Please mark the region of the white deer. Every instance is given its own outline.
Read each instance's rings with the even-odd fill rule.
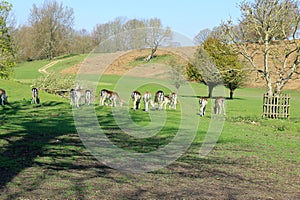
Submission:
[[[163,103],[164,99],[164,92],[160,90],[156,92],[154,100],[154,109],[156,109],[156,103],[158,106],[158,110],[161,110],[162,108]]]
[[[208,100],[204,97],[200,97],[199,101],[200,107],[200,115],[202,118],[205,114],[206,106],[208,104]]]
[[[176,109],[177,101],[177,94],[173,92],[169,95],[170,102],[170,106],[169,104],[170,109]]]
[[[150,92],[145,92],[143,96],[144,106],[146,112],[150,110],[150,105],[151,103],[152,105],[151,100],[152,97]]]
[[[134,110],[139,109],[140,109],[140,101],[142,97],[141,98],[141,93],[138,91],[133,91],[131,95],[133,102],[133,108]]]
[[[82,89],[71,89],[70,94],[70,105],[77,107],[79,107],[81,102],[84,100],[81,100],[85,98],[85,96],[86,92]]]
[[[85,104],[89,106],[91,102],[92,96],[92,94],[91,89],[90,91],[89,89],[85,91]]]

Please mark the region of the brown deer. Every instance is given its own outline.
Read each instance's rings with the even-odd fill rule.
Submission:
[[[225,97],[217,97],[215,100],[214,110],[214,114],[218,114],[219,115],[223,112],[224,115],[226,115],[225,104]]]

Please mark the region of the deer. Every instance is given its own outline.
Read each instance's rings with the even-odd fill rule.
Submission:
[[[37,88],[32,88],[31,92],[32,90],[32,97],[31,104],[39,104],[40,102],[40,98],[39,100],[38,93],[39,93]]]
[[[162,106],[164,101],[165,95],[164,97],[164,92],[160,90],[155,93],[154,104],[154,109],[156,109],[156,103],[158,106],[158,110],[161,110],[162,108]]]
[[[226,115],[225,104],[225,97],[217,97],[215,100],[214,110],[214,114],[220,115],[223,111],[223,115]]]
[[[4,89],[0,89],[0,105],[4,105],[8,103],[7,98],[9,97],[6,95],[6,91]]]
[[[150,105],[152,104],[151,99],[152,98],[151,93],[147,91],[148,92],[145,92],[143,96],[144,106],[146,112],[150,110]]]
[[[140,101],[142,97],[140,92],[138,91],[133,91],[131,95],[133,102],[133,109],[136,110],[140,108]]]
[[[200,97],[199,101],[200,107],[200,115],[202,118],[205,114],[206,107],[208,103],[208,102],[207,98],[204,97]]]

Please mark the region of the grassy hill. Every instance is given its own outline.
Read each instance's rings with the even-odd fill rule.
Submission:
[[[236,90],[235,99],[226,101],[227,115],[221,134],[213,150],[204,158],[199,157],[199,151],[204,142],[208,128],[215,116],[211,115],[212,111],[213,101],[209,101],[206,117],[199,117],[198,97],[207,94],[207,88],[203,84],[189,83],[196,93],[191,95],[182,90],[180,94],[178,109],[164,112],[152,111],[153,116],[141,110],[131,110],[130,92],[126,93],[120,92],[121,98],[125,99],[125,106],[121,108],[99,107],[97,98],[91,107],[83,106],[76,111],[92,110],[97,118],[99,127],[95,131],[101,129],[107,138],[115,145],[128,152],[142,153],[154,151],[166,147],[174,138],[180,126],[183,103],[183,99],[194,106],[188,117],[199,126],[193,130],[196,134],[189,148],[173,163],[161,169],[146,173],[131,173],[118,171],[97,160],[83,143],[74,123],[73,112],[67,99],[41,92],[41,105],[30,105],[31,91],[31,81],[42,75],[35,71],[50,61],[36,61],[20,64],[16,69],[15,81],[1,80],[0,87],[6,89],[10,104],[5,106],[0,106],[0,172],[0,199],[139,199],[195,199],[199,198],[232,199],[299,199],[300,183],[299,178],[300,152],[299,148],[300,134],[300,114],[299,109],[300,93],[294,90],[288,91],[291,97],[291,119],[262,119],[262,95],[265,89],[255,88],[244,88]],[[167,92],[167,80],[147,77],[128,77],[107,73],[101,74],[101,80],[96,79],[98,75],[87,70],[83,75],[88,79],[96,82],[98,90],[102,88],[114,89],[118,85],[130,91],[134,89],[154,92],[162,88]],[[134,137],[121,128],[114,117],[120,113],[129,118],[141,129],[151,123],[151,117],[165,114],[166,121],[156,134],[146,138]],[[85,56],[76,55],[57,63],[47,70],[57,72],[80,63]],[[143,63],[132,56],[133,62],[127,62],[129,70]],[[169,56],[156,57],[155,62],[167,62],[175,57]],[[98,57],[86,62],[96,68],[100,65]],[[128,78],[133,85],[123,83],[124,78]],[[94,124],[87,120],[87,130]],[[131,123],[120,121],[126,125]],[[143,84],[146,80],[151,83]],[[114,154],[115,159],[120,156]]]

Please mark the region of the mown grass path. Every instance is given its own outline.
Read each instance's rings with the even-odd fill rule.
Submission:
[[[38,69],[38,72],[42,74],[49,75],[50,73],[46,70],[48,69],[60,62],[68,60],[72,58],[73,57],[71,57],[67,58],[58,60],[55,60]]]

